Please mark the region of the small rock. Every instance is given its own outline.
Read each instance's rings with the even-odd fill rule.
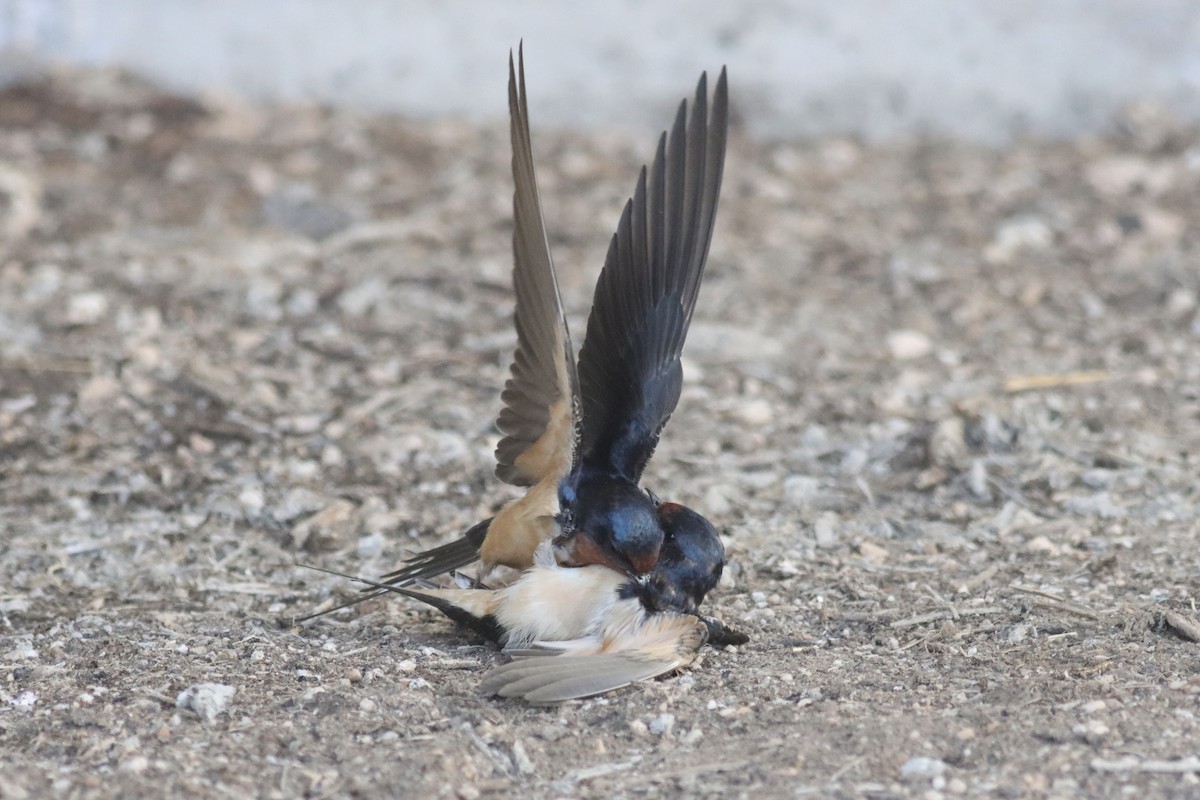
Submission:
[[[746,425],[755,426],[765,425],[771,421],[774,415],[773,408],[767,400],[760,398],[755,398],[740,405],[735,412],[737,419]]]
[[[144,755],[134,755],[120,763],[118,769],[123,772],[128,772],[134,774],[140,774],[146,771],[149,766],[149,761]]]
[[[926,334],[913,330],[897,330],[888,335],[886,342],[893,358],[897,360],[910,360],[920,358],[929,354],[933,348],[932,340]]]
[[[195,453],[199,455],[211,455],[215,450],[215,442],[199,433],[194,432],[189,435],[188,442],[189,448]]]
[[[89,326],[100,322],[105,316],[108,310],[109,302],[107,297],[102,292],[83,292],[72,296],[68,300],[64,321],[71,326]]]
[[[921,756],[911,758],[901,766],[901,776],[908,777],[932,778],[944,774],[947,765],[941,759]]]
[[[705,513],[715,517],[721,517],[731,512],[732,506],[726,488],[719,485],[712,485],[706,491],[704,497],[704,503]]]
[[[283,498],[272,511],[271,516],[278,522],[290,522],[303,515],[314,512],[324,507],[328,502],[326,498],[308,489],[302,487],[298,487],[288,491]]]
[[[294,526],[292,532],[293,545],[298,549],[302,548],[310,550],[335,550],[351,535],[357,530],[359,519],[356,506],[348,500],[338,499],[317,513]]]
[[[1030,625],[1024,623],[1020,623],[1004,631],[1003,636],[1005,642],[1012,644],[1018,643],[1027,639],[1032,629]]]
[[[838,532],[839,518],[833,512],[827,512],[820,515],[814,524],[814,536],[817,546],[823,548],[829,548],[835,546],[839,539]]]
[[[879,565],[886,563],[889,559],[889,552],[884,548],[867,541],[863,541],[858,544],[858,549],[861,556],[867,563]]]
[[[378,709],[378,705],[371,698],[362,698],[359,703],[359,710],[365,713],[373,713]]]
[[[275,428],[284,432],[299,435],[310,435],[320,430],[323,420],[322,414],[303,414],[281,417],[275,421]]]
[[[1113,501],[1109,492],[1102,491],[1087,497],[1075,497],[1068,500],[1067,505],[1072,512],[1083,515],[1092,515],[1105,519],[1118,519],[1127,516],[1127,510]]]
[[[1015,257],[1023,252],[1045,250],[1053,241],[1052,231],[1046,223],[1036,217],[1018,217],[1004,222],[997,228],[993,240],[984,250],[984,259],[990,264],[1003,264],[1011,262]]]
[[[930,437],[929,444],[929,455],[934,464],[945,469],[956,471],[963,471],[969,464],[968,450],[965,438],[965,422],[960,416],[950,416],[939,421]]]
[[[261,511],[265,504],[265,499],[261,488],[257,486],[248,486],[239,493],[237,500],[245,512],[247,517],[253,517],[258,515]]]
[[[120,381],[112,375],[97,375],[89,379],[80,390],[77,399],[80,410],[89,415],[101,410],[120,393],[122,387]]]
[[[380,278],[370,278],[349,288],[340,294],[337,301],[339,308],[348,316],[354,318],[362,317],[369,311],[383,298],[388,295],[388,285]]]
[[[811,504],[819,495],[821,487],[819,479],[810,476],[800,475],[793,475],[786,478],[782,485],[783,498],[789,504],[796,507],[802,507]]]
[[[1096,745],[1101,743],[1107,737],[1110,732],[1109,727],[1104,723],[1098,720],[1090,720],[1085,723],[1073,726],[1072,731],[1075,735],[1091,745]]]
[[[225,710],[236,691],[235,687],[228,685],[213,683],[200,683],[192,686],[182,692],[177,696],[176,705],[180,710],[188,711],[205,720],[210,721],[214,719]]]
[[[357,544],[356,549],[357,554],[361,559],[368,560],[378,557],[382,552],[387,538],[380,532],[376,532],[360,537]]]
[[[675,723],[675,715],[668,713],[663,713],[649,723],[648,728],[650,732],[660,736],[670,736]]]
[[[1160,194],[1171,186],[1176,179],[1175,171],[1170,163],[1165,161],[1153,162],[1141,156],[1131,155],[1116,155],[1097,160],[1088,167],[1086,173],[1087,180],[1099,194],[1109,197],[1118,197],[1131,194],[1138,189],[1144,190],[1151,196]]]
[[[1026,543],[1024,548],[1026,552],[1038,554],[1055,555],[1060,555],[1060,550],[1059,546],[1050,541],[1045,535],[1039,535],[1032,538]]]
[[[514,740],[512,747],[512,753],[514,766],[520,774],[532,774],[536,772],[536,766],[529,757],[523,745],[520,740]]]
[[[1169,294],[1166,303],[1166,312],[1173,319],[1179,319],[1195,310],[1200,301],[1196,292],[1186,288],[1177,288]]]

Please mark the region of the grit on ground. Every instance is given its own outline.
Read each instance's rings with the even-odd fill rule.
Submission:
[[[688,672],[548,711],[481,696],[476,683],[502,656],[431,611],[400,599],[376,601],[301,629],[276,624],[355,587],[290,565],[297,560],[374,577],[410,552],[456,535],[513,495],[491,476],[495,413],[513,342],[509,152],[505,125],[425,124],[311,109],[203,106],[108,73],[78,73],[3,91],[0,117],[0,797],[379,796],[381,787],[409,787],[415,796],[788,796],[800,790],[837,796],[1188,796],[1200,790],[1197,455],[1200,450],[1200,231],[1193,223],[1200,176],[1200,132],[1141,108],[1111,137],[990,149],[939,141],[881,147],[840,140],[757,145],[734,135],[710,264],[685,353],[686,389],[645,480],[658,495],[700,508],[725,534],[731,564],[708,608],[753,638],[738,651],[710,651]],[[534,151],[563,293],[578,338],[610,233],[656,131],[639,138],[539,132],[534,111]]]

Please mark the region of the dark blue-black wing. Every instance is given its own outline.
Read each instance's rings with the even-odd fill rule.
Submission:
[[[578,367],[583,409],[582,460],[585,465],[618,473],[637,482],[655,448],[662,429],[675,407],[683,385],[680,357],[695,304],[710,244],[722,177],[728,125],[726,73],[723,68],[715,88],[709,113],[706,75],[700,77],[690,115],[686,99],[681,104],[670,132],[662,135],[651,169],[643,168],[632,199],[626,204],[597,285]]]

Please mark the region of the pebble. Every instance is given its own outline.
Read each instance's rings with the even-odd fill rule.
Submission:
[[[648,729],[652,733],[661,736],[670,736],[673,730],[675,723],[675,715],[668,713],[663,713],[649,723]]]
[[[901,766],[901,775],[907,777],[913,777],[930,778],[942,775],[945,771],[947,766],[944,761],[936,758],[919,756],[911,758]]]
[[[536,772],[536,766],[530,758],[523,745],[520,740],[515,740],[512,745],[512,753],[514,766],[520,774],[532,774]]]
[[[768,423],[774,418],[774,411],[771,404],[765,399],[755,398],[739,405],[735,413],[738,420],[747,425],[754,426],[760,426]]]
[[[919,331],[905,329],[892,332],[887,336],[886,344],[894,359],[899,360],[911,360],[923,357],[929,354],[933,348],[933,343],[929,336]]]
[[[140,774],[146,771],[149,766],[149,761],[144,755],[135,755],[121,762],[118,768],[120,771],[135,774]]]
[[[386,538],[382,533],[377,531],[359,538],[356,548],[358,557],[365,560],[373,559],[379,556],[383,551],[386,542]]]
[[[1128,513],[1124,507],[1114,502],[1109,492],[1102,491],[1086,497],[1072,497],[1067,502],[1068,509],[1077,514],[1095,516],[1104,519],[1118,519],[1126,517]]]
[[[1176,179],[1175,170],[1168,161],[1152,162],[1143,156],[1119,154],[1096,159],[1086,170],[1086,176],[1088,181],[1098,193],[1110,197],[1119,197],[1128,195],[1138,188],[1145,189],[1151,196],[1160,194],[1168,189]]]
[[[886,563],[889,559],[889,552],[884,548],[867,541],[861,541],[858,545],[859,553],[865,562],[871,564],[880,565]]]
[[[335,549],[358,528],[359,521],[357,507],[348,500],[338,499],[317,513],[294,526],[292,532],[292,541],[295,548],[317,549],[326,550]]]
[[[1090,745],[1097,745],[1104,741],[1110,732],[1109,727],[1104,723],[1098,720],[1093,719],[1081,724],[1078,724],[1072,727],[1072,732]]]
[[[100,411],[114,398],[121,392],[122,384],[118,379],[111,375],[97,375],[89,379],[80,390],[77,399],[80,410],[89,415]]]
[[[791,475],[784,479],[782,486],[783,500],[794,507],[801,507],[809,505],[820,496],[821,484],[819,479],[804,475]]]
[[[243,489],[236,499],[245,512],[247,517],[253,517],[259,515],[265,504],[265,498],[261,487],[257,486],[250,486]]]
[[[311,490],[301,487],[297,487],[288,491],[280,502],[276,505],[271,514],[276,521],[283,522],[290,522],[303,515],[317,511],[326,505],[327,499]]]
[[[200,683],[186,689],[177,696],[176,707],[182,710],[191,712],[200,718],[210,721],[226,710],[231,699],[237,691],[234,686],[214,683]]]
[[[1004,264],[1012,262],[1017,256],[1024,252],[1044,250],[1053,243],[1053,233],[1045,222],[1035,217],[1019,217],[1002,222],[996,229],[993,240],[985,247],[983,257],[989,264]]]
[[[824,512],[816,521],[813,527],[815,540],[818,547],[827,548],[835,546],[839,540],[838,529],[840,521],[837,515],[832,512]]]
[[[107,314],[109,303],[107,296],[101,292],[93,291],[74,295],[69,298],[64,319],[67,324],[73,326],[89,326],[100,322]]]

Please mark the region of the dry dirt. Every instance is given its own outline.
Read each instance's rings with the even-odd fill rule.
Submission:
[[[1196,478],[1200,448],[1200,226],[1200,133],[1150,108],[1134,109],[1111,137],[1064,142],[1024,142],[999,151],[945,141],[881,147],[841,140],[765,145],[734,136],[711,262],[686,353],[687,387],[646,480],[660,496],[696,505],[726,533],[731,564],[710,610],[754,637],[739,650],[709,651],[686,673],[551,710],[480,696],[475,684],[502,656],[428,610],[402,600],[376,601],[300,628],[278,622],[356,591],[348,582],[292,566],[296,559],[373,577],[412,551],[450,538],[513,495],[490,475],[494,417],[512,346],[507,129],[178,99],[120,75],[83,72],[4,89],[0,106],[0,797],[377,796],[1046,797],[1200,797],[1200,529]],[[535,150],[563,291],[578,333],[615,218],[654,139],[538,131],[534,96]]]

